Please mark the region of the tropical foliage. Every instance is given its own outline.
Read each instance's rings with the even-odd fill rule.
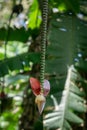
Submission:
[[[3,17],[2,21],[0,25],[0,130],[17,130],[15,129],[23,130],[43,130],[79,130],[87,129],[86,121],[87,121],[87,88],[87,35],[87,1],[85,0],[50,0],[49,5],[48,28],[46,56],[46,63],[45,78],[49,80],[51,87],[50,94],[48,95],[44,111],[40,117],[34,102],[34,97],[32,93],[30,88],[29,79],[31,76],[39,78],[40,76],[40,44],[41,40],[40,37],[41,25],[42,17],[41,19],[42,5],[42,1],[38,0],[24,0],[20,1],[12,0],[14,1],[8,0],[6,1],[2,0],[0,3],[1,7],[0,9],[3,13]],[[7,6],[8,11],[4,13],[4,9],[5,11]],[[0,17],[2,17],[1,13]]]

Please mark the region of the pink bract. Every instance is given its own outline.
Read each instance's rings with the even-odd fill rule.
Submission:
[[[41,90],[40,83],[36,78],[31,77],[30,79],[30,83],[33,93],[35,96],[39,95]]]
[[[44,90],[44,94],[43,92],[44,96],[47,96],[49,94],[50,90],[50,85],[49,81],[45,79],[44,82],[44,86],[43,84]]]
[[[35,78],[31,77],[30,80],[30,84],[34,95],[36,96],[40,94],[41,92],[41,88],[39,80],[38,80]],[[43,90],[43,95],[46,96],[47,96],[50,90],[50,85],[49,81],[45,79],[44,81]]]

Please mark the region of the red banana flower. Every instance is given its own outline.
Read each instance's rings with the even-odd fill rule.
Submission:
[[[37,79],[32,77],[31,79],[30,77],[30,84],[34,95],[36,96],[40,94],[41,92],[41,88],[40,83]],[[47,96],[50,90],[50,85],[49,81],[45,79],[44,81],[43,88],[43,95],[46,96]]]
[[[45,79],[44,81],[43,88],[43,94],[41,91],[41,86],[39,81],[35,78],[31,77],[30,80],[31,90],[32,88],[33,93],[36,97],[35,102],[37,104],[39,111],[40,115],[41,114],[44,108],[45,104],[46,101],[45,96],[47,96],[50,90],[50,85],[49,81]]]

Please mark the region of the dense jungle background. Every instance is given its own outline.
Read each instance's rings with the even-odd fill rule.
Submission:
[[[37,107],[35,103],[35,97],[32,92],[29,81],[29,77],[36,77],[38,80],[40,76],[40,65],[41,35],[42,11],[43,5],[41,0],[0,0],[0,130],[87,130],[87,0],[48,0],[48,21],[47,32],[46,55],[46,63],[45,78],[50,81],[50,85],[51,87],[49,95],[47,96],[45,108],[41,116],[38,111]],[[47,2],[46,0],[43,1]]]

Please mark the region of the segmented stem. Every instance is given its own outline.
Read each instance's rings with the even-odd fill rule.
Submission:
[[[43,93],[43,86],[44,80],[45,66],[45,61],[46,47],[47,33],[47,26],[48,12],[48,0],[42,0],[42,24],[41,37],[41,55],[40,68],[40,77],[41,89]]]

